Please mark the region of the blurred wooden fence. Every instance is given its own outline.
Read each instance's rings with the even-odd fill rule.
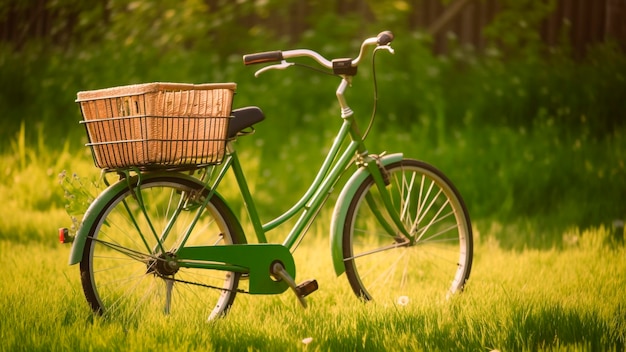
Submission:
[[[569,25],[569,38],[574,54],[579,57],[584,55],[586,48],[591,44],[601,42],[611,37],[617,40],[626,51],[626,0],[557,0],[556,10],[542,23],[540,30],[541,37],[548,45],[556,45],[560,43],[560,37],[565,25]],[[427,30],[433,34],[435,39],[434,50],[440,53],[446,52],[449,35],[453,34],[461,44],[469,44],[480,50],[486,46],[486,40],[482,33],[483,28],[491,22],[501,8],[499,0],[453,0],[444,5],[441,0],[407,0],[403,2],[409,9],[409,25],[412,30]],[[52,0],[32,0],[28,5],[15,0],[2,6],[5,18],[0,17],[0,42],[8,42],[19,48],[25,41],[37,37],[50,37],[53,42],[62,42],[73,35],[72,30],[77,20],[79,10],[71,7],[61,12],[57,10],[51,11],[47,5]],[[286,32],[294,41],[307,29],[305,19],[309,10],[317,5],[312,1],[291,1],[284,5],[290,8],[287,14],[283,11],[270,21],[263,21],[263,25],[282,33]],[[366,20],[373,18],[369,5],[378,0],[341,0],[327,8],[334,9],[338,14],[356,13]],[[212,8],[219,7],[220,0],[204,0]],[[243,22],[255,22],[254,16],[247,16]],[[269,1],[280,6],[280,0]],[[98,0],[105,5],[109,0]]]
[[[569,27],[569,39],[574,55],[583,56],[588,46],[612,38],[621,44],[622,48],[626,51],[626,0],[558,0],[556,8],[548,18],[543,21],[540,30],[541,37],[547,45],[557,45],[565,26]],[[472,45],[479,49],[484,47],[486,43],[485,38],[482,34],[482,29],[491,22],[500,9],[499,0],[455,0],[449,5],[445,7],[437,0],[421,0],[421,11],[415,13],[412,25],[417,28],[428,28],[435,37],[435,50],[442,52],[446,51],[447,36],[451,33],[455,35],[460,43]]]

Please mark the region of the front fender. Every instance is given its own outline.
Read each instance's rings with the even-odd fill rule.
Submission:
[[[73,265],[79,263],[82,259],[86,240],[90,230],[98,220],[99,215],[110,203],[112,197],[127,188],[129,182],[136,182],[136,176],[132,176],[131,180],[122,179],[105,189],[90,205],[84,215],[73,242],[69,258],[69,265]],[[142,181],[165,176],[187,179],[197,183],[203,185],[199,180],[188,175],[182,174],[175,174],[162,172],[142,174]],[[234,223],[239,224],[231,210],[230,214],[226,214]],[[237,232],[236,236],[243,236],[243,231],[238,224]],[[223,199],[216,191],[213,196]]]
[[[370,174],[366,167],[361,167],[352,175],[343,188],[339,196],[332,215],[331,224],[331,251],[334,269],[337,276],[345,272],[345,265],[343,259],[343,229],[350,203],[354,196],[358,188],[361,184]],[[384,156],[379,160],[383,166],[403,160],[403,153],[397,153]]]

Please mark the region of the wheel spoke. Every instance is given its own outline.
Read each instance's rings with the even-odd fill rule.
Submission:
[[[439,215],[448,204],[449,200],[446,200],[444,204],[440,207],[436,214],[432,217],[431,221],[425,226],[424,226],[423,230],[420,235],[416,240],[416,242],[420,240],[424,233],[426,233],[437,220]],[[412,229],[412,232],[416,230]],[[420,220],[416,225],[419,224]],[[438,195],[440,194],[442,193],[438,193]],[[425,218],[426,214],[424,214]]]
[[[345,261],[356,259],[365,256],[373,254],[390,250],[402,247],[404,247],[410,244],[409,240],[404,242],[400,243],[394,243],[394,244],[367,251],[354,255],[350,257],[344,258],[344,262]]]
[[[402,220],[411,218],[410,212],[409,212],[411,204],[412,196],[412,192],[414,184],[414,180],[417,174],[411,174],[411,181],[405,182],[406,178],[403,172],[402,177],[402,185],[400,194],[401,206],[402,210],[401,215]]]

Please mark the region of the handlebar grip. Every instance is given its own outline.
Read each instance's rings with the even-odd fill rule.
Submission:
[[[283,60],[283,56],[282,51],[270,51],[268,52],[264,52],[252,54],[244,55],[243,60],[245,65],[274,62],[279,62]]]
[[[377,35],[377,44],[380,45],[387,45],[393,41],[394,37],[393,33],[390,31],[384,31]]]

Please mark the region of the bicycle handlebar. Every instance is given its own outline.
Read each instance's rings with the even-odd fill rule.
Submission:
[[[283,51],[271,51],[244,55],[243,60],[245,65],[276,62],[280,62],[281,64],[266,67],[267,69],[274,68],[285,68],[292,65],[284,61],[286,59],[300,57],[310,57],[327,69],[333,69],[336,73],[345,74],[354,74],[366,48],[375,45],[393,51],[389,45],[394,38],[392,31],[383,31],[376,36],[367,39],[362,43],[359,54],[356,59],[341,59],[329,60],[318,53],[314,51],[306,49],[299,49]],[[263,69],[257,72],[257,75],[263,71]]]
[[[244,55],[243,59],[245,65],[264,63],[273,62],[279,62],[284,59],[282,51],[270,51],[268,52],[264,52],[252,54]]]

